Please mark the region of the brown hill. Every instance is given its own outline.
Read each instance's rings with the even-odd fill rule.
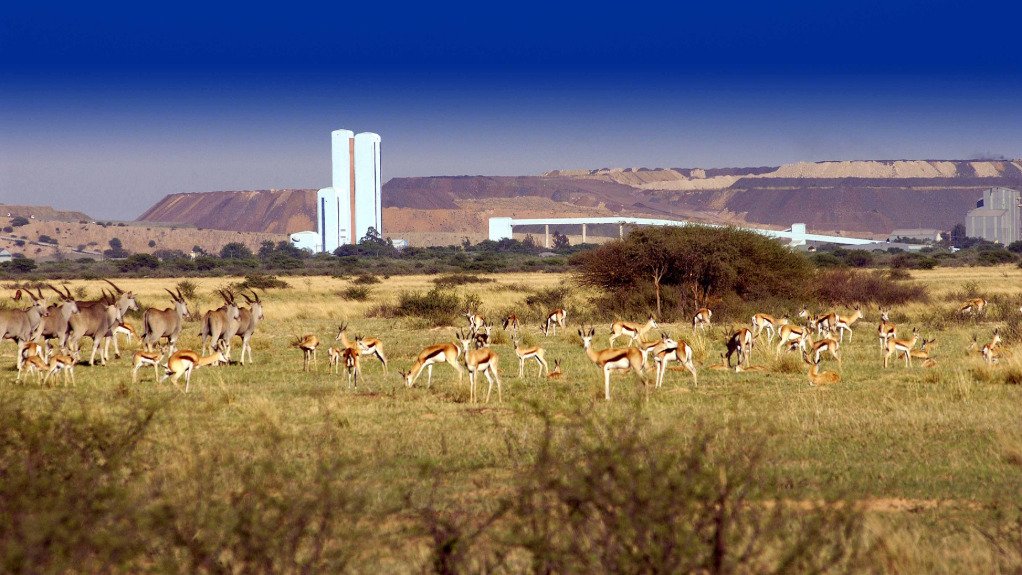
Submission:
[[[72,211],[63,211],[57,210],[49,206],[39,206],[17,205],[0,203],[0,217],[5,217],[10,218],[18,216],[37,220],[73,222],[84,221],[91,221],[94,219],[82,212]]]
[[[202,193],[184,193],[168,195],[140,216],[137,221],[159,222],[184,224],[213,229],[272,233],[281,234],[314,229],[316,190],[286,189],[285,190],[225,191]]]

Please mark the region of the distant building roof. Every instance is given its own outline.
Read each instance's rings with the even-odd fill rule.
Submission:
[[[10,256],[13,254],[6,249],[0,249],[0,256]]]
[[[918,235],[924,235],[931,236],[942,233],[944,231],[936,229],[919,228],[917,229],[896,229],[889,235],[897,237],[906,237]]]
[[[977,209],[970,210],[967,215],[970,217],[1000,217],[1006,215],[1006,210],[1002,209],[982,208],[975,208]]]

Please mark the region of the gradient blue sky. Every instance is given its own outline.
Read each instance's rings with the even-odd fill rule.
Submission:
[[[381,1],[369,7],[346,3],[327,8],[291,3],[262,9],[249,4],[213,7],[176,3],[31,7],[28,3],[0,8],[0,201],[80,209],[101,218],[132,219],[166,193],[329,185],[329,130],[337,128],[379,132],[383,139],[384,177],[463,174],[520,175],[561,168],[621,166],[704,167],[776,165],[797,160],[1022,157],[1022,45],[1018,38],[1022,7],[1010,5],[938,2],[851,2],[838,6],[804,2],[653,5],[591,2],[581,6],[531,2],[405,6]]]

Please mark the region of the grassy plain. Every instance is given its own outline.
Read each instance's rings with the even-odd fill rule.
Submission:
[[[737,446],[762,442],[767,456],[761,486],[766,496],[799,502],[836,499],[854,501],[865,509],[867,534],[877,559],[869,569],[893,572],[992,572],[1020,567],[1019,548],[998,550],[991,537],[1010,524],[1005,505],[1022,497],[1022,387],[1004,373],[1022,370],[1009,341],[1007,359],[990,370],[967,348],[974,333],[985,341],[999,323],[993,318],[961,321],[950,317],[958,293],[977,288],[982,295],[1017,299],[1022,271],[1007,267],[913,271],[913,280],[929,287],[932,301],[894,310],[901,338],[916,326],[924,336],[936,338],[937,368],[893,366],[884,370],[877,340],[875,308],[855,326],[854,340],[843,345],[842,382],[828,387],[809,387],[804,365],[792,356],[775,358],[772,346],[758,345],[751,359],[769,371],[744,373],[701,369],[697,387],[685,372],[669,372],[663,389],[643,389],[631,375],[614,376],[612,403],[603,402],[601,376],[585,356],[576,333],[578,316],[598,318],[596,345],[604,348],[611,319],[587,307],[588,295],[580,291],[569,299],[569,333],[543,338],[534,320],[525,326],[526,340],[545,346],[548,360],[560,359],[565,375],[559,382],[535,377],[535,363],[526,366],[526,378],[517,378],[517,361],[505,336],[498,336],[504,403],[468,404],[467,377],[461,385],[448,366],[437,366],[430,390],[422,377],[414,388],[405,388],[398,375],[426,345],[452,340],[452,329],[432,328],[419,320],[366,317],[379,302],[395,302],[401,292],[432,289],[432,276],[392,277],[372,286],[368,302],[348,302],[338,296],[352,281],[332,278],[286,278],[292,289],[272,290],[263,296],[266,319],[254,340],[255,363],[198,370],[187,396],[166,383],[153,384],[151,369],[132,386],[127,355],[105,367],[79,366],[75,389],[13,383],[15,371],[5,367],[3,401],[26,406],[27,411],[86,411],[103,417],[155,405],[158,409],[137,454],[148,485],[160,485],[164,500],[187,510],[174,523],[201,539],[201,515],[212,513],[202,491],[227,493],[244,479],[247,461],[264,461],[283,478],[329,453],[351,462],[351,478],[374,509],[400,510],[423,493],[435,492],[445,502],[481,510],[522,464],[513,446],[532,445],[542,435],[541,412],[557,417],[586,412],[596,418],[637,411],[654,427],[686,438],[699,429],[715,429],[721,441]],[[396,512],[390,520],[358,528],[379,546],[355,570],[414,571],[428,565],[427,540],[406,535],[407,517]],[[326,352],[340,322],[349,322],[351,332],[381,338],[390,361],[389,376],[375,360],[364,358],[364,381],[355,389],[327,371]],[[519,308],[531,290],[554,287],[571,279],[557,274],[514,274],[455,289],[480,296],[483,314],[498,322],[502,310]],[[661,329],[693,343],[699,365],[714,363],[723,348],[725,325],[693,337],[688,325],[663,325]],[[316,371],[302,373],[300,352],[289,345],[296,335],[315,333],[323,343]],[[141,279],[117,282],[138,294],[141,303],[166,307],[165,283]],[[193,313],[219,304],[211,293],[233,279],[197,279]],[[198,347],[198,323],[188,323],[182,347]],[[71,281],[68,286],[98,292],[100,282]],[[3,365],[13,366],[13,345],[3,344]],[[831,359],[824,368],[839,370]]]

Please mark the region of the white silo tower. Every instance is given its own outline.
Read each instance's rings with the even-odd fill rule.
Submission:
[[[356,242],[365,236],[369,228],[373,227],[381,234],[383,233],[382,220],[381,167],[381,138],[378,134],[367,132],[354,135],[355,213],[355,231],[354,238]]]
[[[336,241],[335,248],[339,245],[354,243],[359,237],[353,235],[352,231],[355,227],[354,211],[355,201],[355,180],[354,176],[355,136],[352,131],[342,129],[331,132],[332,148],[332,187],[335,193],[337,218],[335,231]]]
[[[327,252],[333,252],[339,246],[338,227],[338,196],[332,187],[319,189],[317,196],[317,230],[319,234],[318,245],[314,251]]]

